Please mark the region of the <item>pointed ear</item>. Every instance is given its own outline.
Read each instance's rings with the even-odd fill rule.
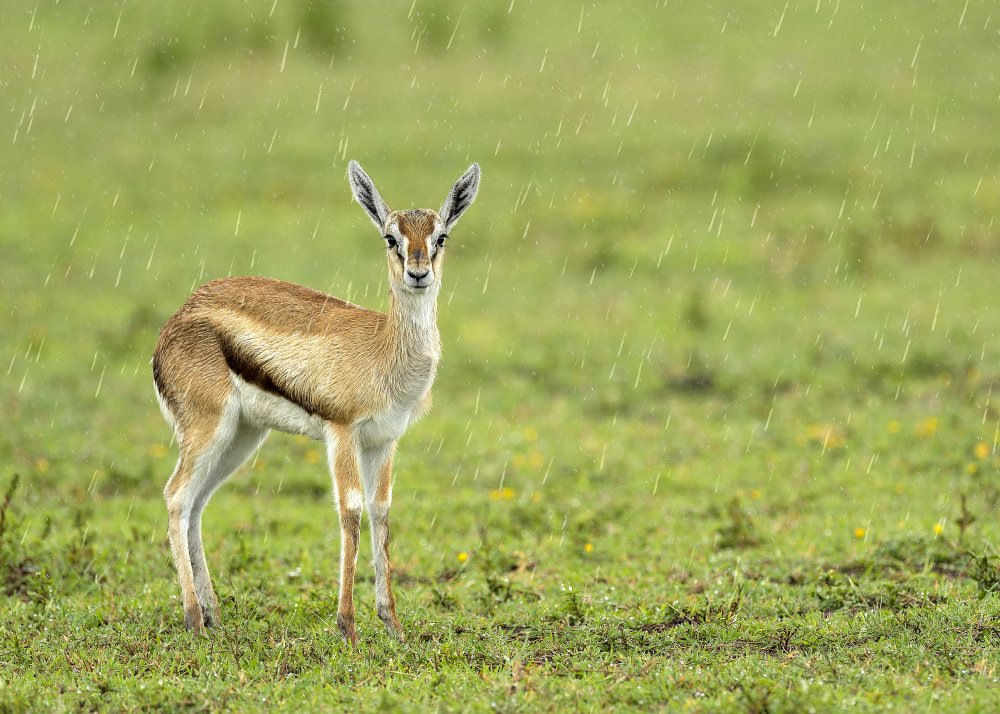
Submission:
[[[452,188],[439,213],[447,230],[452,226],[472,203],[477,194],[480,178],[480,169],[478,163],[473,163],[470,167],[458,180]]]
[[[376,226],[380,233],[391,210],[382,198],[369,177],[356,161],[350,160],[348,168],[348,175],[354,198],[359,203]]]

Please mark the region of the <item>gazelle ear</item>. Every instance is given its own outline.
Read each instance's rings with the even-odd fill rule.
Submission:
[[[369,177],[356,161],[350,160],[348,168],[348,175],[354,198],[362,207],[381,233],[384,227],[385,221],[391,210],[382,198]]]
[[[449,193],[439,213],[445,225],[446,230],[450,228],[473,202],[477,194],[480,178],[480,168],[478,163],[473,163],[470,167],[456,182]]]

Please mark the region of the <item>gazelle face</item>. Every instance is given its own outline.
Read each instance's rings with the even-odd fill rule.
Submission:
[[[354,197],[381,233],[387,247],[390,281],[394,290],[398,288],[410,294],[438,294],[446,235],[476,198],[480,176],[480,166],[475,163],[454,183],[439,212],[427,209],[392,211],[382,198],[370,178],[356,162],[350,161],[348,167],[348,175]]]
[[[447,236],[444,223],[437,212],[427,209],[394,211],[388,215],[383,231],[387,249],[389,275],[393,283],[401,286],[409,292],[417,294],[427,292],[439,285],[445,244]]]

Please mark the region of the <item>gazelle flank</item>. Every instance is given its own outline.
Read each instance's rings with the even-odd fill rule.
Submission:
[[[182,594],[185,624],[196,633],[219,622],[219,606],[208,572],[201,534],[202,511],[216,488],[256,450],[272,429],[307,436],[325,442],[341,529],[340,587],[337,623],[346,641],[357,643],[353,591],[362,509],[368,507],[374,565],[377,613],[392,636],[403,639],[390,584],[388,515],[392,494],[392,461],[397,442],[409,425],[427,410],[441,350],[435,315],[447,234],[475,199],[481,172],[475,163],[456,181],[440,210],[391,210],[361,167],[352,160],[348,172],[353,195],[380,232],[386,248],[389,283],[389,308],[386,314],[369,310],[303,286],[262,277],[234,277],[213,281],[197,289],[162,328],[152,362],[157,399],[179,445],[180,459],[164,490],[168,513],[168,533]]]

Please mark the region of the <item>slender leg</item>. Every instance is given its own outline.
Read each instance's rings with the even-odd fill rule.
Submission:
[[[192,511],[188,529],[188,545],[190,561],[192,568],[193,581],[197,599],[201,608],[203,625],[210,628],[218,624],[221,618],[219,604],[212,585],[201,538],[201,524],[202,508],[197,503]]]
[[[341,534],[340,576],[337,623],[343,637],[352,645],[357,644],[353,590],[360,535],[360,525],[363,501],[357,459],[357,450],[349,429],[329,424],[326,430],[326,443],[334,484],[334,494],[338,508]]]
[[[168,534],[182,595],[185,623],[188,629],[200,634],[203,629],[203,616],[195,590],[192,567],[189,552],[188,535],[190,520],[190,509],[187,496],[187,486],[190,481],[196,459],[182,455],[176,469],[168,482],[164,492],[168,513]]]
[[[203,632],[206,616],[198,597],[192,555],[190,536],[192,524],[198,534],[197,545],[200,552],[200,508],[198,518],[193,517],[198,495],[212,482],[212,477],[220,463],[226,461],[239,429],[238,412],[230,403],[213,416],[207,416],[181,430],[179,439],[181,455],[177,468],[169,480],[164,491],[168,514],[168,533],[181,588],[186,626],[197,634]],[[205,561],[202,553],[199,566]]]
[[[192,480],[188,487],[191,492],[192,506],[187,533],[190,561],[192,568],[195,591],[203,613],[203,622],[206,627],[212,627],[220,621],[218,601],[213,589],[201,538],[201,519],[204,507],[216,489],[253,454],[268,434],[268,430],[240,424],[234,438],[213,469],[206,477],[196,482]]]
[[[391,585],[391,570],[389,560],[389,531],[388,514],[391,503],[392,483],[392,462],[395,446],[395,441],[382,447],[359,452],[371,527],[372,554],[375,576],[376,606],[378,614],[384,623],[389,634],[401,642],[405,639],[397,617]]]

